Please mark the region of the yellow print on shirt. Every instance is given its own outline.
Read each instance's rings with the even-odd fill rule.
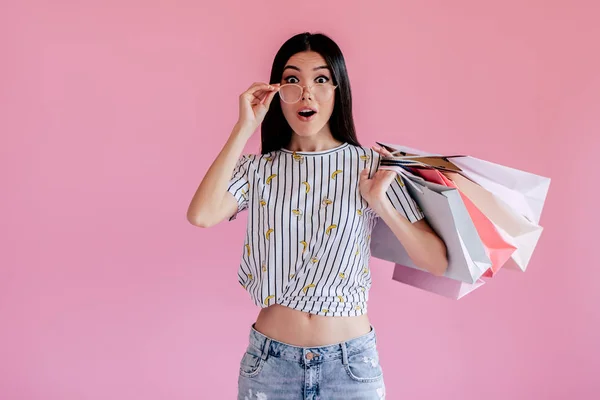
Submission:
[[[305,241],[300,241],[300,244],[304,245],[303,246],[303,247],[302,253],[303,255],[306,250],[307,246],[307,242]]]
[[[302,184],[305,185],[305,193],[309,193],[310,191],[310,185],[307,181],[303,181]]]
[[[331,176],[331,179],[335,179],[338,174],[342,172],[342,170],[337,170],[333,172]]]
[[[269,300],[275,297],[274,295],[269,295],[271,296],[266,297],[264,301],[264,304],[267,305],[268,305]]]
[[[331,230],[337,228],[337,225],[333,224],[331,225],[326,229],[325,233],[328,235],[330,234]]]
[[[396,177],[396,181],[398,182],[401,187],[404,187],[405,186],[403,181],[401,177],[399,176],[401,175],[397,175]]]
[[[292,155],[292,156],[294,160],[300,162],[298,163],[303,163],[304,161],[304,156],[300,155],[299,155],[294,151]]]
[[[276,177],[277,175],[278,174],[273,174],[268,177],[267,178],[265,182],[266,184],[270,184],[272,179]]]
[[[265,234],[266,239],[269,240],[270,240],[270,235],[273,231],[274,233],[274,229],[272,228],[268,230]]]
[[[305,294],[306,294],[309,288],[314,288],[315,286],[316,285],[312,283],[307,285],[302,289]]]

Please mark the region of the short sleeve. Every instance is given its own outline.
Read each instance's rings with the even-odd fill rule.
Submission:
[[[248,203],[250,187],[248,176],[248,172],[251,161],[249,155],[242,155],[236,163],[230,180],[228,184],[227,191],[231,193],[236,199],[238,204],[238,208],[235,214],[230,217],[229,221],[234,220],[240,212],[248,208]]]
[[[425,216],[420,208],[409,192],[404,182],[404,179],[401,175],[397,174],[387,191],[387,196],[390,200],[394,208],[408,219],[412,223],[416,222],[424,218]],[[377,156],[377,169],[379,169],[380,158]]]

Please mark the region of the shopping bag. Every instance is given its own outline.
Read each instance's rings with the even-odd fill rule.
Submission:
[[[505,267],[525,271],[540,237],[543,229],[538,223],[539,218],[546,196],[549,183],[549,179],[496,164],[492,167],[483,167],[483,171],[495,171],[487,177],[494,177],[498,181],[492,186],[496,193],[490,191],[470,179],[468,175],[475,176],[478,171],[469,172],[474,166],[486,164],[482,159],[480,164],[472,157],[461,155],[444,156],[415,149],[405,146],[377,142],[395,155],[392,160],[382,159],[382,165],[386,163],[392,165],[399,162],[410,165],[415,168],[436,168],[456,183],[458,187],[494,224],[498,232],[506,242],[516,247],[515,251],[512,255],[510,260],[506,262]],[[526,176],[525,180],[529,182],[536,182],[532,185],[538,189],[533,191],[538,202],[532,201],[528,203],[524,200],[527,196],[518,197],[516,190],[510,188],[521,188],[517,183],[510,184],[511,180],[518,179],[519,176]],[[437,164],[442,161],[452,166],[452,170],[446,167],[442,168]],[[426,158],[440,161],[428,163]],[[461,168],[463,164],[468,167],[466,171]],[[534,204],[533,208],[529,207],[525,204]],[[502,192],[506,197],[499,197]]]
[[[484,284],[485,280],[479,279],[474,283],[468,283],[442,276],[436,276],[428,272],[396,264],[394,268],[392,279],[410,286],[452,299],[457,300],[470,293]]]
[[[468,156],[452,158],[452,162],[461,169],[461,174],[473,181],[500,198],[510,206],[530,221],[539,224],[540,218],[550,185],[551,179],[549,178]]]
[[[441,159],[443,161],[433,161],[429,164],[441,170],[448,170],[447,165],[452,165],[452,172],[459,172],[464,176],[468,178],[500,198],[512,208],[532,222],[538,225],[551,182],[550,178],[498,164],[467,155],[459,155],[445,156],[399,145],[376,142],[396,155],[427,157],[431,160]]]
[[[497,196],[472,181],[457,173],[449,172],[442,173],[454,182],[461,192],[465,194],[494,224],[504,240],[516,247],[515,251],[510,258],[513,260],[506,263],[506,267],[525,271],[529,263],[543,230],[541,226],[529,220],[522,215],[516,212]]]
[[[445,243],[447,249],[448,267],[444,276],[468,283],[475,283],[492,264],[488,256],[457,189],[447,187],[426,181],[419,177],[407,173],[400,168],[391,166],[385,167],[381,166],[380,169],[389,169],[401,174],[405,179],[406,187],[423,212],[429,224]],[[405,266],[421,270],[410,258],[400,242],[392,231],[382,219],[378,219],[371,235],[370,251],[373,257],[393,262]]]
[[[473,203],[468,197],[459,191],[460,195],[481,239],[487,254],[490,259],[492,264],[490,268],[484,273],[483,277],[493,277],[506,262],[510,259],[516,248],[504,240],[494,225]],[[437,169],[415,169],[413,172],[430,182],[439,184],[453,188],[458,188],[455,184]]]

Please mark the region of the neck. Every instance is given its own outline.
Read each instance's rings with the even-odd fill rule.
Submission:
[[[315,152],[328,150],[339,146],[343,143],[334,138],[333,137],[330,132],[324,133],[319,133],[315,135],[307,136],[301,136],[293,132],[289,143],[286,147],[289,151],[308,152]]]

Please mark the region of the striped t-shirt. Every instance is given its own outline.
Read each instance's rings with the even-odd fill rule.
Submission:
[[[366,312],[371,279],[369,267],[370,251],[370,234],[379,217],[361,196],[359,189],[359,174],[364,167],[371,166],[371,175],[378,169],[380,154],[371,149],[344,143],[334,149],[312,152],[294,152],[282,149],[265,154],[242,154],[236,165],[227,189],[238,200],[238,212],[228,220],[234,220],[240,211],[248,209],[247,226],[241,263],[238,270],[238,282],[247,290],[256,305],[266,307],[275,303],[313,314],[328,316],[357,316]],[[413,223],[423,216],[398,175],[386,194],[396,209]]]

